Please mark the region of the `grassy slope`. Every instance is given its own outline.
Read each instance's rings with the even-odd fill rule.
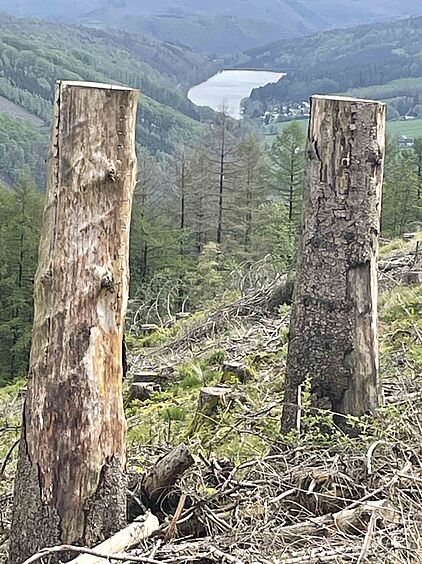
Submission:
[[[183,321],[171,329],[162,330],[155,338],[128,336],[129,351],[137,361],[132,371],[151,369],[169,376],[168,384],[145,402],[131,401],[126,397],[127,414],[130,422],[128,439],[130,447],[147,443],[151,446],[162,444],[178,444],[183,440],[190,442],[193,449],[219,456],[231,456],[237,464],[255,455],[263,454],[278,435],[278,419],[281,407],[280,397],[287,350],[289,306],[282,306],[278,315],[257,314],[257,309],[252,317],[231,319],[222,333],[191,341],[183,336],[188,335],[193,323],[197,328],[207,317],[206,312],[196,315],[193,321]],[[380,311],[381,374],[388,396],[396,393],[397,366],[401,365],[400,382],[405,387],[418,388],[422,371],[422,285],[408,286],[391,283],[395,271],[390,271],[389,276],[381,284]],[[221,384],[229,385],[240,402],[220,411],[215,420],[203,421],[195,428],[195,413],[200,387]],[[23,383],[19,383],[0,391],[0,421],[19,426],[19,410],[11,399]],[[416,244],[414,240],[410,242],[394,241],[381,249],[381,257],[390,261],[413,252]],[[241,383],[236,375],[222,368],[223,361],[241,360],[248,368],[246,383]],[[265,418],[247,422],[241,403],[253,410],[266,414]],[[4,455],[15,435],[1,436],[0,456]],[[241,424],[254,429],[256,433],[235,431]]]
[[[387,122],[387,133],[394,136],[404,135],[411,138],[422,137],[422,119],[416,119],[414,120],[396,120]],[[286,122],[263,127],[266,143],[272,143],[276,137],[290,122]],[[298,120],[298,121],[306,132],[308,125],[308,120]]]
[[[172,383],[161,392],[156,392],[150,401],[128,403],[128,412],[131,418],[130,444],[148,443],[156,445],[162,443],[178,444],[181,440],[185,440],[209,455],[230,456],[236,464],[257,455],[263,455],[278,436],[278,423],[281,407],[280,399],[286,358],[289,308],[283,305],[279,315],[274,318],[261,314],[252,319],[238,318],[233,326],[229,325],[223,333],[213,338],[204,338],[189,344],[177,340],[186,332],[186,325],[182,324],[179,335],[173,330],[168,332],[169,348],[160,348],[166,337],[165,332],[157,336],[158,349],[142,348],[143,344],[155,344],[152,338],[130,340],[131,348],[141,359],[137,369],[152,369],[169,374]],[[400,374],[402,388],[422,386],[420,379],[422,372],[422,285],[408,287],[391,284],[391,279],[382,279],[381,285],[380,314],[381,374],[385,382],[387,395],[399,393],[396,370],[400,355],[405,355],[408,362]],[[238,406],[222,410],[216,422],[204,422],[195,432],[195,411],[199,390],[203,386],[217,385],[222,382],[232,386],[237,397],[253,412],[263,412],[267,415],[253,423],[244,420],[245,412]],[[381,249],[381,256],[392,260],[399,255],[413,252],[417,243],[414,239],[410,244],[396,241]],[[239,360],[249,367],[249,379],[245,385],[233,374],[222,369],[222,361]],[[276,329],[276,337],[270,340],[271,328]],[[245,424],[250,431],[237,432]],[[343,439],[339,435],[336,440],[341,444]],[[343,446],[347,449],[348,443],[346,439]],[[374,428],[371,433],[381,431]],[[374,426],[383,425],[378,421]],[[396,425],[392,419],[389,424]]]

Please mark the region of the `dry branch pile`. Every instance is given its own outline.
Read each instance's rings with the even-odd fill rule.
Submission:
[[[117,558],[128,561],[156,563],[190,562],[200,564],[223,563],[282,563],[286,564],[336,562],[399,562],[406,563],[422,561],[419,533],[422,523],[422,464],[417,452],[386,444],[377,444],[362,456],[339,457],[321,449],[300,448],[254,460],[235,468],[215,460],[198,462],[173,493],[178,500],[175,518],[170,514],[160,528],[124,555],[118,553]],[[213,484],[213,494],[204,496],[197,494],[199,483]],[[99,548],[94,553],[107,554]]]
[[[270,366],[259,366],[259,379],[264,399],[258,407],[241,398],[246,385],[241,382],[229,399],[242,407],[235,423],[219,421],[213,414],[211,447],[205,449],[194,432],[186,444],[175,449],[155,443],[133,444],[129,453],[129,466],[135,469],[140,459],[144,473],[133,472],[128,494],[128,508],[130,517],[144,519],[151,513],[158,518],[147,533],[113,549],[108,545],[91,550],[82,561],[88,564],[118,561],[150,563],[242,564],[356,563],[371,562],[422,563],[422,449],[419,442],[422,432],[422,403],[420,371],[416,362],[408,353],[411,347],[422,346],[421,330],[411,321],[405,330],[409,333],[397,354],[390,354],[388,370],[384,369],[388,407],[381,411],[376,421],[362,420],[358,438],[351,438],[332,428],[327,437],[320,433],[325,417],[315,418],[303,407],[300,433],[283,442],[269,442],[261,429],[278,418],[281,400],[265,390],[283,370],[283,358]],[[285,341],[288,314],[281,317],[273,300],[278,289],[275,283],[267,288],[220,309],[165,346],[148,351],[132,363],[132,372],[137,371],[145,379],[157,377],[165,388],[165,373],[173,377],[177,365],[220,347],[227,353],[221,369],[243,373],[245,356],[252,354],[274,355]],[[213,451],[213,439],[237,433],[240,449],[242,436],[254,436],[267,446],[266,453],[236,465],[230,459],[216,456]],[[414,269],[416,253],[414,244],[406,256],[407,265],[381,271],[381,281],[389,279],[386,289],[404,283],[404,273]],[[1,513],[7,523],[10,494],[6,491]],[[389,344],[394,341],[395,332],[404,330],[393,326],[388,329]],[[86,549],[63,547],[67,553]],[[39,556],[48,563],[49,552]],[[183,441],[179,438],[173,442],[178,445]]]

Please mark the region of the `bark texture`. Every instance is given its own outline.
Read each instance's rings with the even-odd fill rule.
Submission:
[[[48,190],[35,284],[35,311],[27,396],[24,409],[23,426],[15,488],[10,547],[10,564],[21,562],[41,548],[62,543],[92,545],[111,535],[125,524],[125,422],[122,397],[122,339],[128,292],[128,251],[131,205],[136,176],[135,131],[137,92],[123,87],[80,82],[59,82],[56,91],[55,112],[49,158]]]
[[[385,146],[385,105],[378,102],[344,98],[315,96],[312,100],[312,111],[308,138],[301,247],[293,300],[282,425],[282,431],[287,432],[297,425],[298,386],[310,380],[312,404],[318,408],[326,408],[340,414],[360,415],[371,412],[379,404],[377,325],[377,264],[380,206]],[[340,425],[344,419],[340,416],[336,419]]]
[[[194,460],[190,452],[184,443],[181,444],[155,463],[157,464],[144,476],[141,485],[142,492],[150,508],[156,506],[169,491],[183,473],[194,464]]]

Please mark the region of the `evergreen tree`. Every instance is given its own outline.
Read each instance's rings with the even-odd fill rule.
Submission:
[[[267,171],[268,165],[267,154],[259,138],[254,134],[249,134],[237,147],[236,156],[238,173],[236,179],[235,201],[233,219],[235,238],[240,251],[249,262],[257,259],[257,256],[253,254],[257,232],[265,219],[260,211],[263,206],[268,202],[270,196]]]
[[[422,202],[422,138],[420,137],[415,140],[414,148],[413,148],[415,160],[416,169],[417,177],[417,194],[418,218],[419,222],[422,218],[421,210]]]
[[[271,150],[273,177],[273,185],[276,190],[287,207],[291,235],[293,238],[296,236],[298,224],[300,218],[302,201],[304,177],[305,157],[304,151],[306,138],[302,128],[297,121],[293,121],[284,127],[282,132],[276,139]]]
[[[222,109],[216,116],[209,143],[210,149],[210,156],[209,160],[211,177],[215,186],[216,198],[216,230],[215,241],[220,245],[224,242],[227,232],[230,227],[229,213],[233,208],[232,204],[233,186],[236,173],[236,165],[235,161],[237,144],[236,134],[240,134],[240,125],[227,116],[225,104]]]
[[[37,255],[42,216],[43,196],[36,191],[35,182],[27,173],[23,173],[14,191],[0,187],[0,277],[1,281],[0,304],[0,381],[4,383],[19,377],[26,375],[29,357],[33,312],[33,281],[37,264]]]
[[[420,208],[418,168],[418,162],[419,158],[417,152],[410,149],[399,149],[396,138],[389,138],[387,141],[382,204],[381,223],[382,232],[388,236],[400,236],[407,230],[420,218]]]
[[[162,165],[143,148],[138,153],[138,176],[133,203],[131,229],[131,247],[130,260],[132,293],[149,279],[154,271],[159,265],[159,256],[164,244],[160,242],[160,237],[172,228],[161,221],[164,209],[163,202],[166,183],[165,175]]]

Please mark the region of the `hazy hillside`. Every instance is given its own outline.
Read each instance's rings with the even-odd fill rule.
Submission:
[[[291,41],[281,41],[252,50],[237,59],[238,66],[288,69],[288,75],[276,84],[268,85],[253,92],[251,98],[265,107],[269,107],[275,103],[300,102],[315,93],[341,93],[353,90],[353,94],[390,100],[390,115],[397,117],[396,110],[401,116],[416,108],[416,115],[419,115],[419,96],[422,92],[422,16],[388,23],[363,26],[342,30],[338,30]]]
[[[142,0],[92,0],[69,2],[62,0],[0,0],[0,9],[17,15],[58,19],[62,21],[76,21],[92,25],[121,27],[136,32],[149,33],[158,38],[190,46],[199,51],[219,54],[237,52],[281,38],[295,37],[329,29],[399,17],[422,14],[422,7],[419,0],[375,0],[369,3],[364,0],[272,0],[235,0],[228,2],[221,0]]]
[[[213,66],[203,57],[176,46],[163,44],[153,39],[135,38],[125,33],[74,27],[0,15],[0,99],[5,99],[14,104],[3,103],[0,108],[1,115],[7,115],[7,136],[0,139],[0,165],[12,179],[16,180],[15,172],[24,164],[28,164],[39,182],[43,182],[44,167],[38,166],[44,161],[55,81],[59,79],[86,80],[122,83],[140,89],[142,96],[138,114],[137,134],[138,142],[147,147],[154,153],[161,151],[171,153],[178,144],[195,136],[200,127],[196,108],[186,97],[186,87],[213,72]],[[34,146],[28,146],[24,139],[41,137]],[[38,122],[31,120],[29,114],[38,117]],[[18,108],[23,108],[27,113],[19,113]],[[16,117],[24,118],[17,122]],[[13,128],[13,123],[20,123]]]
[[[147,34],[160,40],[188,46],[197,52],[206,53],[217,56],[229,53],[237,53],[256,46],[282,38],[291,38],[295,36],[294,30],[276,22],[261,19],[241,18],[234,16],[217,16],[200,14],[186,15],[173,15],[155,15],[120,18],[118,25],[131,32]],[[105,14],[94,12],[79,19],[81,23],[92,25],[110,25],[112,21],[116,21],[113,12],[109,12],[106,18],[102,18]]]

